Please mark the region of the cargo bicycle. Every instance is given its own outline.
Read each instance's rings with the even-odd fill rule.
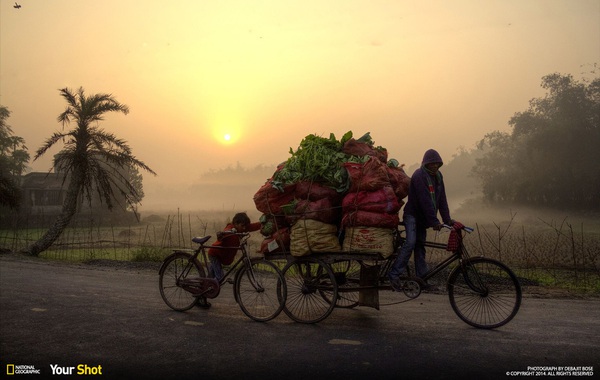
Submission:
[[[200,302],[217,297],[224,283],[233,283],[233,294],[242,311],[250,318],[256,321],[265,322],[277,317],[283,309],[286,297],[287,289],[285,280],[281,271],[275,264],[262,258],[250,258],[247,247],[250,234],[246,232],[219,232],[217,236],[229,234],[240,236],[240,245],[236,248],[241,252],[241,256],[225,271],[223,278],[219,281],[213,278],[207,277],[209,263],[206,250],[211,236],[195,237],[191,240],[199,246],[192,250],[176,250],[164,260],[159,270],[159,286],[161,297],[170,308],[177,311],[185,311],[190,309]]]
[[[323,252],[301,257],[287,258],[288,262],[283,271],[287,286],[287,299],[283,311],[294,321],[302,323],[317,323],[328,317],[335,308],[351,308],[361,305],[379,308],[378,290],[393,290],[387,275],[396,257],[395,253],[385,259],[379,252]],[[520,308],[522,296],[521,286],[515,274],[504,264],[496,260],[484,257],[471,257],[463,243],[463,235],[473,229],[464,226],[454,232],[458,235],[458,243],[445,259],[434,265],[422,278],[408,277],[402,281],[401,290],[410,300],[418,297],[430,278],[440,275],[444,269],[451,269],[446,281],[446,287],[452,308],[461,320],[474,327],[485,329],[493,329],[504,325],[514,318]],[[403,231],[397,230],[395,234],[394,252],[404,242]],[[430,248],[445,250],[448,246],[442,243],[428,241],[425,245]],[[270,259],[281,259],[281,255]],[[454,227],[444,226],[450,230]]]

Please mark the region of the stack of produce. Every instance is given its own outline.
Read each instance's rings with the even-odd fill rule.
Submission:
[[[289,230],[289,250],[292,255],[300,256],[319,251],[340,251],[341,247],[337,234],[342,196],[348,185],[347,175],[340,163],[345,162],[346,156],[341,150],[341,144],[332,133],[328,139],[314,135],[309,135],[304,138],[295,152],[290,148],[291,157],[279,166],[274,174],[259,190],[254,197],[255,204],[258,210],[265,214],[284,215],[291,226]],[[277,231],[282,228],[278,225]]]
[[[285,216],[285,222],[278,222],[263,244],[262,253],[273,252],[273,235],[289,231],[289,240],[278,237],[279,241],[289,241],[289,252],[295,256],[302,256],[313,252],[338,251],[342,248],[339,237],[345,231],[344,249],[350,251],[392,251],[387,242],[391,243],[391,233],[398,224],[398,213],[408,190],[409,178],[395,160],[387,162],[387,149],[380,147],[374,147],[369,132],[357,140],[352,137],[352,132],[347,132],[339,142],[332,133],[328,139],[313,135],[305,136],[296,152],[290,149],[291,157],[279,166],[271,178],[259,189],[254,198],[257,209],[267,216]],[[368,242],[372,240],[374,232],[379,233],[382,228],[386,230],[386,244]],[[277,244],[277,249],[288,249]]]
[[[344,251],[372,251],[379,252],[386,257],[393,252],[393,233],[399,222],[398,213],[403,203],[402,199],[407,195],[409,179],[401,168],[389,166],[372,156],[368,161],[363,164],[350,163],[346,165],[351,179],[351,187],[343,200],[343,216],[341,224],[345,231],[345,235],[343,247]]]

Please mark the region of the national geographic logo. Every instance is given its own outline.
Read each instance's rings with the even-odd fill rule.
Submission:
[[[7,364],[6,370],[6,374],[9,375],[30,375],[34,374],[39,375],[41,370],[32,365],[23,365]]]

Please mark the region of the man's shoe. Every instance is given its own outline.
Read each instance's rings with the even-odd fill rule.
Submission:
[[[201,308],[207,309],[211,307],[211,303],[207,301],[208,300],[204,297],[200,297],[195,305]]]
[[[408,277],[404,276],[400,276],[396,278],[389,278],[390,284],[393,290],[397,292],[402,292],[404,287],[404,284]]]

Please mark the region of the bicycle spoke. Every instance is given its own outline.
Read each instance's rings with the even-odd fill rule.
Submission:
[[[355,288],[359,287],[360,269],[360,264],[353,260],[345,260],[336,262],[331,265],[338,287],[338,296],[335,302],[335,306],[341,308],[353,308],[359,305],[359,292]],[[333,302],[325,292],[321,295],[329,301],[327,302]]]
[[[285,306],[284,311],[289,317],[295,321],[303,323],[316,323],[326,318],[331,312],[336,304],[331,300],[336,300],[338,295],[336,282],[333,273],[329,267],[313,259],[303,258],[288,264],[284,270],[284,275],[288,288],[288,294]]]
[[[450,302],[457,315],[467,323],[473,326],[481,328],[493,328],[501,326],[507,323],[516,315],[521,303],[521,289],[515,275],[505,265],[494,260],[482,258],[476,258],[466,262],[452,273],[448,281]]]
[[[253,261],[250,266],[245,266],[241,268],[237,275],[234,290],[237,299],[243,312],[251,318],[257,321],[267,321],[273,319],[280,313],[283,308],[286,295],[287,289],[283,276],[277,267],[268,261],[261,260],[259,261]]]
[[[165,303],[174,310],[183,311],[188,310],[196,304],[197,300],[192,294],[181,287],[181,283],[187,278],[195,278],[204,277],[204,270],[193,261],[190,261],[191,257],[188,253],[178,252],[166,259],[159,275],[159,287],[161,295]]]

